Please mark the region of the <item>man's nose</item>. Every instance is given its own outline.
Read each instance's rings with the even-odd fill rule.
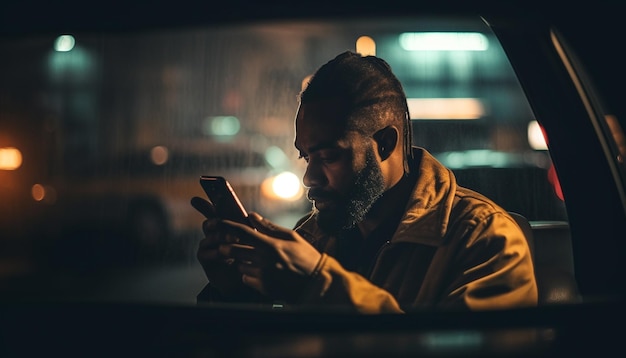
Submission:
[[[309,188],[316,187],[321,187],[325,185],[326,179],[321,167],[312,163],[308,163],[305,173],[303,177],[303,182],[304,186]]]

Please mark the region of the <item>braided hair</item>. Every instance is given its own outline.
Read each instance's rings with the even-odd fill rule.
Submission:
[[[370,135],[390,124],[402,128],[405,155],[404,160],[405,172],[408,172],[408,158],[412,158],[412,135],[410,119],[406,97],[402,85],[386,61],[376,56],[365,56],[351,51],[347,51],[338,55],[317,70],[299,96],[300,103],[305,103],[321,100],[338,99],[345,104],[347,129],[356,131],[364,135]]]

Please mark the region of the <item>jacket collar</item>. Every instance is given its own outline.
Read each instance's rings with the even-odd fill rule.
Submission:
[[[413,147],[414,158],[410,166],[412,171],[417,171],[416,182],[404,214],[391,242],[409,242],[437,246],[442,244],[448,226],[448,222],[456,190],[456,181],[452,172],[442,164],[424,148]],[[314,211],[296,225],[296,229],[303,237],[311,242],[315,242],[327,236],[317,225]]]
[[[423,148],[414,147],[414,159],[412,170],[417,170],[417,179],[405,213],[392,240],[396,242],[412,242],[438,246],[447,232],[448,222],[456,190],[456,180],[451,170],[445,167],[433,156]]]

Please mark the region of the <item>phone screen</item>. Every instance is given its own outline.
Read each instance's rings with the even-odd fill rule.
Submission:
[[[249,225],[247,212],[230,184],[226,179],[220,176],[201,176],[200,183],[209,199],[213,204],[217,213],[221,218]]]

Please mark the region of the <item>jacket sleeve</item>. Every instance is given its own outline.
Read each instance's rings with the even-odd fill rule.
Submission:
[[[513,219],[502,213],[495,213],[485,220],[481,220],[466,236],[461,249],[457,255],[453,255],[455,264],[447,291],[447,296],[439,306],[464,308],[472,310],[501,309],[530,306],[536,306],[538,302],[538,293],[531,253],[528,243],[523,233]]]
[[[312,281],[302,299],[302,304],[309,305],[317,305],[334,306],[366,314],[387,313],[403,313],[395,298],[388,292],[370,282],[360,274],[344,269],[338,261],[324,252],[314,272]]]

